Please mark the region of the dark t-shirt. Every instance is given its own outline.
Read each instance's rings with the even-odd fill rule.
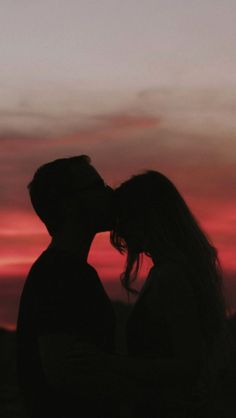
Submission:
[[[43,371],[40,359],[38,341],[39,335],[52,334],[61,334],[68,333],[76,336],[80,341],[94,344],[108,352],[114,351],[115,317],[112,305],[104,289],[94,268],[85,262],[79,261],[75,255],[56,249],[50,248],[43,252],[33,265],[26,280],[21,297],[17,328],[17,337],[18,371],[20,386],[32,417],[68,417],[72,416],[97,417],[101,418],[112,415],[109,410],[110,406],[101,402],[91,400],[90,402],[80,398],[79,393],[76,398],[64,393],[55,393],[47,384]]]

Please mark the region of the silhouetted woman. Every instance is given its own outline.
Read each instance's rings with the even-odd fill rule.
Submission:
[[[152,259],[153,265],[129,317],[126,330],[128,354],[134,367],[136,358],[136,373],[146,380],[146,395],[140,395],[131,400],[133,417],[157,418],[170,417],[181,418],[217,416],[219,406],[214,406],[220,374],[225,367],[227,356],[227,342],[225,320],[226,313],[222,289],[222,279],[216,249],[212,246],[177,189],[169,179],[157,171],[149,171],[142,174],[134,176],[116,189],[117,224],[111,235],[111,243],[122,253],[127,253],[126,267],[122,277],[122,284],[130,292],[135,292],[133,286],[139,270],[141,253],[145,253]]]

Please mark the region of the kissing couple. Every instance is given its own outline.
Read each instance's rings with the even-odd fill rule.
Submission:
[[[17,353],[19,382],[27,417],[32,418],[68,418],[72,417],[93,418],[167,418],[218,417],[220,393],[220,378],[227,368],[229,346],[226,323],[226,310],[222,286],[222,276],[216,250],[211,243],[175,186],[166,176],[159,172],[150,170],[133,176],[114,190],[107,185],[93,166],[88,156],[82,155],[56,160],[45,164],[38,169],[28,187],[33,208],[46,227],[51,237],[51,243],[33,264],[25,282],[20,302],[17,326]],[[96,233],[111,231],[111,244],[126,257],[125,269],[121,276],[121,285],[129,292],[138,294],[130,312],[125,332],[127,352],[121,355],[116,351],[115,340],[116,318],[113,308],[94,267],[87,263],[89,251]],[[153,264],[140,292],[135,289],[135,281],[138,274],[142,253],[151,258]]]

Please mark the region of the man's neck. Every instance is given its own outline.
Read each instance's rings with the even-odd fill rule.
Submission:
[[[57,248],[73,254],[77,256],[81,260],[87,261],[88,256],[92,242],[96,234],[89,231],[81,230],[78,232],[74,231],[70,231],[66,230],[68,231],[63,231],[58,234],[52,238],[51,244],[48,246],[51,248]]]

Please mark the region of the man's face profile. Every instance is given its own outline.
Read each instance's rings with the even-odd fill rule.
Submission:
[[[95,169],[95,168],[89,165],[81,173],[81,167],[74,167],[73,170],[75,174],[75,182],[78,187],[78,193],[74,193],[73,202],[78,209],[76,216],[80,217],[84,215],[84,221],[90,221],[97,232],[110,231],[114,224],[114,214],[113,193],[113,189],[107,185]],[[83,222],[83,219],[79,219],[80,222]],[[82,214],[80,208],[83,207]]]

